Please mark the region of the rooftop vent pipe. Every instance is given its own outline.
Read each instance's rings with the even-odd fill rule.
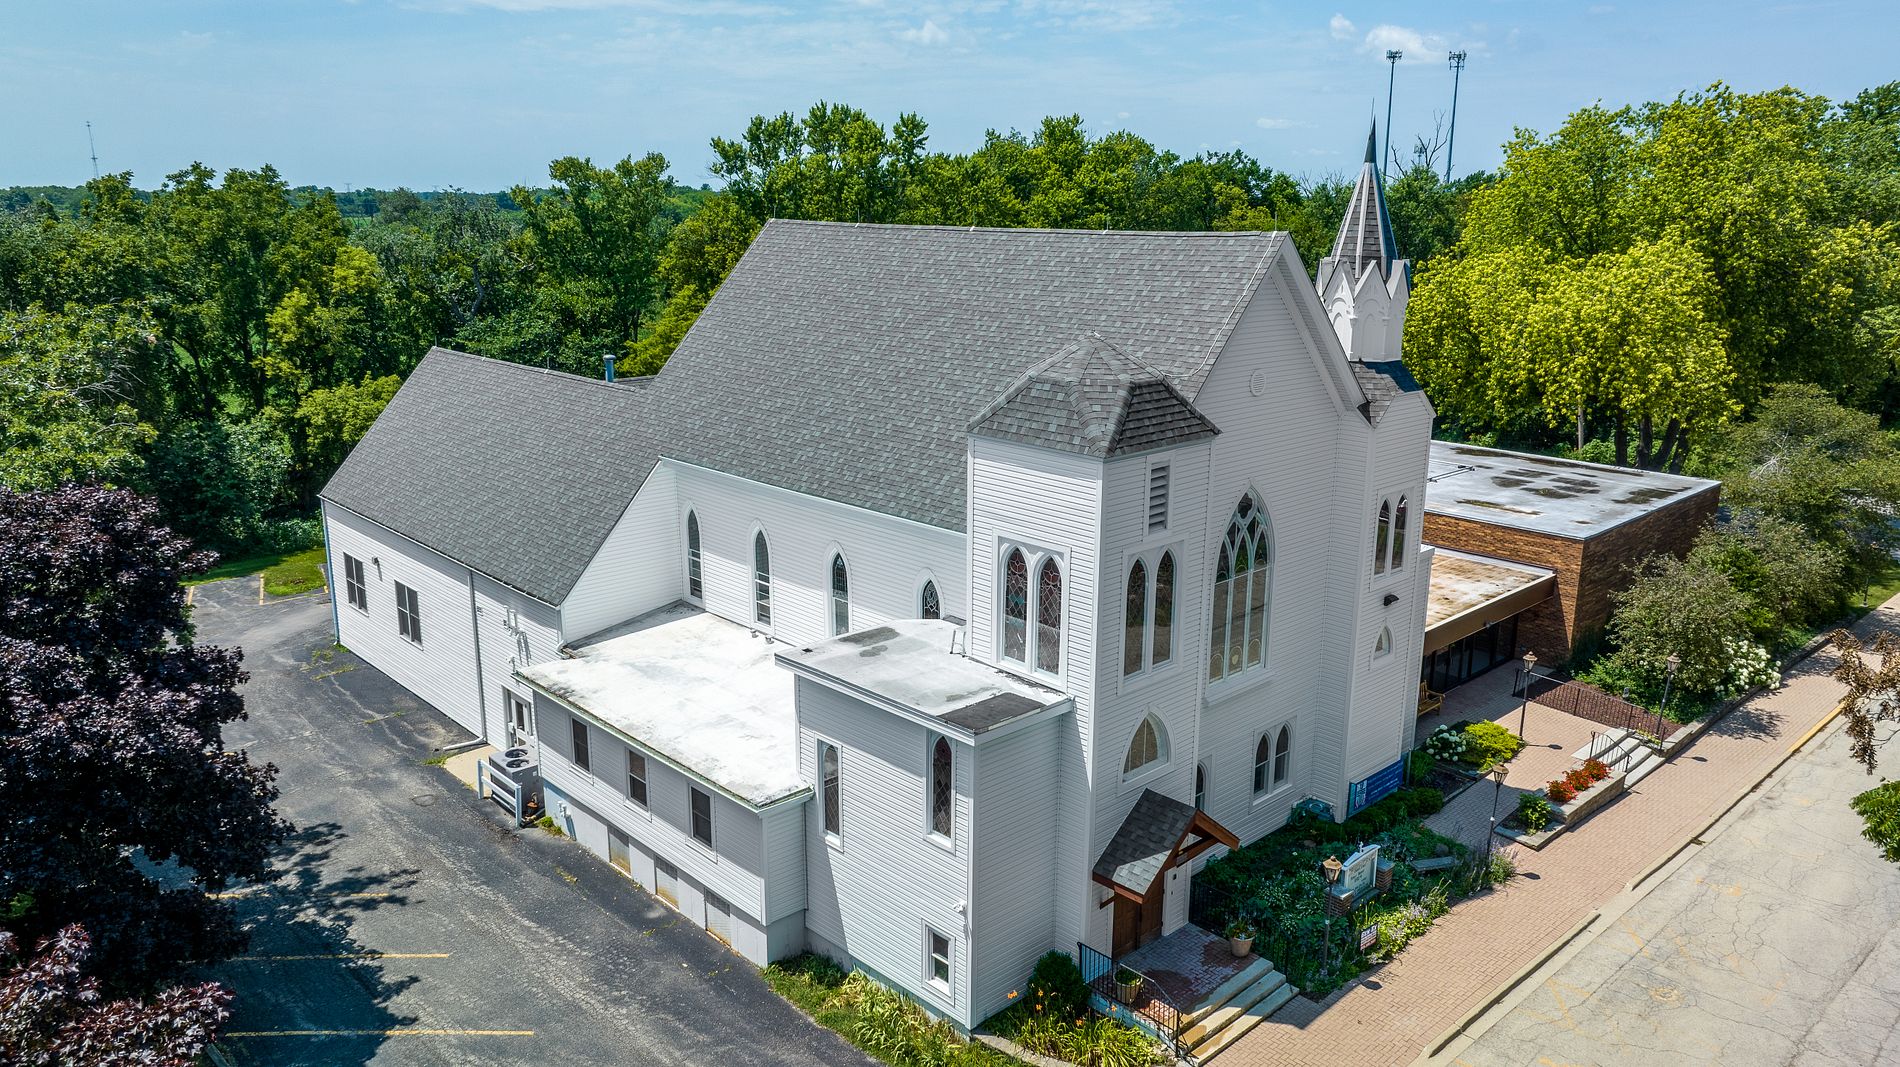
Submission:
[[[612,383],[615,379],[615,363],[616,357],[614,353],[609,352],[603,355],[605,381]]]

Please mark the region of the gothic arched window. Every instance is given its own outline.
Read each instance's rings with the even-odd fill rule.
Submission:
[[[1378,514],[1372,563],[1375,574],[1384,573],[1387,567],[1392,521],[1391,505],[1389,501],[1382,501]]]
[[[1174,605],[1175,562],[1171,552],[1163,553],[1156,570],[1153,616],[1154,628],[1150,660],[1152,664],[1158,666],[1171,658],[1172,648],[1172,620]]]
[[[1062,630],[1062,579],[1060,569],[1053,558],[1043,562],[1038,575],[1037,606],[1037,654],[1036,665],[1039,670],[1054,673],[1059,670]]]
[[[1167,759],[1167,743],[1165,731],[1155,716],[1149,715],[1140,723],[1131,739],[1124,761],[1124,776],[1130,776],[1144,769]]]
[[[1230,521],[1220,547],[1216,570],[1210,639],[1209,670],[1210,681],[1230,677],[1264,662],[1266,623],[1271,548],[1267,523],[1251,492],[1243,497]]]
[[[687,518],[687,547],[688,595],[695,599],[701,599],[703,595],[702,572],[702,563],[699,526],[695,512],[689,511]]]
[[[1003,595],[1004,605],[1003,644],[1002,654],[1005,659],[1026,663],[1026,643],[1029,589],[1029,579],[1026,559],[1020,550],[1012,549],[1005,562]]]
[[[940,600],[937,588],[933,580],[925,580],[919,595],[919,612],[921,618],[931,620],[940,619],[942,614]]]
[[[1144,643],[1147,620],[1147,573],[1145,565],[1141,560],[1135,560],[1128,573],[1125,597],[1124,653],[1124,675],[1139,673],[1144,663]]]
[[[1268,736],[1262,734],[1257,743],[1254,757],[1253,780],[1253,790],[1255,794],[1263,793],[1268,789],[1270,768],[1272,759],[1272,742]]]
[[[841,555],[834,555],[831,565],[831,632],[834,636],[846,633],[850,627],[849,579],[847,566]]]
[[[772,593],[769,550],[765,534],[761,530],[755,534],[754,550],[755,562],[755,620],[761,624],[770,626],[772,619]]]
[[[932,746],[931,769],[931,804],[932,832],[947,837],[952,836],[954,783],[953,776],[953,749],[946,738],[938,737]]]
[[[1408,502],[1405,496],[1401,496],[1398,501],[1394,515],[1391,560],[1391,569],[1395,571],[1401,569],[1404,564],[1407,536],[1407,522]]]

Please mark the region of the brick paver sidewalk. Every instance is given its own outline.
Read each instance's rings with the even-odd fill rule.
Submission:
[[[1539,852],[1519,850],[1521,876],[1500,890],[1462,903],[1397,958],[1319,1004],[1299,996],[1221,1055],[1217,1067],[1268,1065],[1405,1065],[1479,1002],[1749,789],[1789,750],[1789,746],[1832,712],[1845,691],[1827,675],[1837,658],[1826,648],[1798,666],[1782,688],[1732,711],[1633,790]],[[1900,629],[1900,596],[1863,618],[1856,630],[1864,635],[1877,628]],[[1537,741],[1536,723],[1527,732]]]

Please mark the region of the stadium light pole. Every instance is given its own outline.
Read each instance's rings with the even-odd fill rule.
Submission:
[[[1380,161],[1379,174],[1382,182],[1386,174],[1386,161],[1390,156],[1390,142],[1392,114],[1393,88],[1395,84],[1396,63],[1404,56],[1401,50],[1393,49],[1385,51],[1385,57],[1389,64],[1388,103],[1385,150]]]
[[[1461,79],[1461,73],[1467,58],[1467,52],[1463,50],[1449,52],[1449,65],[1454,75],[1454,91],[1452,103],[1450,125],[1447,144],[1447,157],[1444,180],[1448,185],[1451,181],[1453,149],[1455,145],[1455,133],[1459,84]]]

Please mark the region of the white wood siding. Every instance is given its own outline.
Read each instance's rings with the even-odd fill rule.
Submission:
[[[1084,941],[1092,918],[1090,871],[1100,847],[1090,839],[1094,791],[1091,761],[1095,743],[1094,715],[1099,637],[1096,633],[1102,550],[1100,520],[1104,488],[1102,463],[1084,457],[973,436],[969,442],[969,493],[970,655],[1017,673],[1029,673],[1024,666],[1001,660],[998,642],[1002,545],[1020,544],[1061,554],[1065,589],[1064,627],[1060,677],[1032,676],[1075,697],[1075,711],[1064,719],[1056,746],[1061,797],[1057,810],[1057,942]],[[1029,651],[1034,655],[1033,617]]]
[[[481,733],[468,570],[458,563],[406,539],[369,520],[326,502],[322,510],[336,583],[338,642],[473,734]],[[398,582],[416,590],[423,638],[420,646],[399,635],[394,589]],[[362,560],[368,601],[367,612],[350,606],[342,588],[345,554]]]
[[[1055,940],[1057,821],[1054,816],[1060,802],[1055,771],[1060,733],[1068,728],[1065,716],[1014,733],[975,748],[976,789],[971,843],[974,858],[971,903],[971,1018],[979,1022],[1008,1006],[1011,990],[1024,990],[1036,960],[1053,948],[1074,952],[1074,945]]]
[[[683,513],[678,507],[673,467],[662,461],[655,467],[562,604],[565,639],[574,642],[680,598],[685,593]]]
[[[801,677],[797,683],[800,770],[806,780],[818,784],[816,747],[821,738],[840,747],[840,841],[832,845],[824,829],[822,796],[814,799],[807,818],[806,861],[809,874],[808,928],[859,965],[967,1028],[974,1022],[969,993],[970,939],[957,903],[969,901],[972,766],[968,747],[956,744],[953,841],[947,848],[928,836],[926,785],[929,734],[925,728]],[[927,981],[926,925],[948,937],[952,944],[952,984],[948,994]]]

